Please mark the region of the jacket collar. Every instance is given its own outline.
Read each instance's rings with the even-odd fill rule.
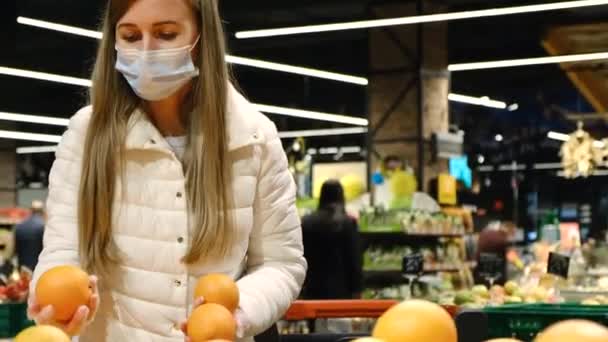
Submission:
[[[248,101],[236,90],[232,84],[229,84],[227,110],[228,150],[233,151],[240,148],[261,143],[264,139],[263,133],[255,119],[257,117],[256,110],[252,104]],[[126,139],[126,149],[155,149],[157,148],[169,149],[169,146],[162,135],[149,119],[147,115],[138,108],[131,116],[128,123],[128,131]]]

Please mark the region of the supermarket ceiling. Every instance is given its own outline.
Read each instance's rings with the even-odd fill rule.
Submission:
[[[85,78],[92,63],[96,40],[15,24],[15,17],[19,15],[90,29],[97,27],[100,10],[105,0],[17,0],[15,13],[2,13],[9,32],[14,34],[16,50],[11,56],[3,54],[1,63],[20,68]],[[512,16],[452,22],[449,27],[449,41],[450,63],[485,60],[540,56],[548,54],[542,43],[548,29],[566,25],[595,25],[608,18],[608,6],[582,10],[570,10],[541,15],[519,15],[515,21]],[[316,68],[354,75],[365,75],[368,69],[367,32],[363,30],[278,38],[274,39],[230,40],[230,49],[236,55]],[[237,66],[236,73],[242,87],[255,102],[357,116],[364,116],[366,105],[365,87]],[[301,0],[296,2],[280,0],[221,0],[222,12],[230,35],[239,30],[358,20],[370,18],[367,10],[372,3],[405,2],[401,0]],[[556,65],[536,68],[462,73],[452,77],[452,88],[460,93],[490,97],[523,103],[537,101],[537,97],[563,99],[563,93],[580,94],[567,76]],[[68,117],[85,102],[85,88],[11,77],[0,77],[0,111]],[[291,130],[338,127],[339,124],[273,116],[280,130]],[[444,0],[451,10],[486,9],[489,2],[478,0]],[[312,145],[363,144],[363,136],[317,138],[312,141]],[[60,134],[61,128],[26,124],[20,124],[11,128],[30,132]],[[498,6],[532,4],[540,1],[493,0],[492,5]],[[571,102],[578,102],[578,95],[572,96]],[[0,140],[0,148],[9,142]],[[33,145],[37,144],[24,142],[19,145]]]

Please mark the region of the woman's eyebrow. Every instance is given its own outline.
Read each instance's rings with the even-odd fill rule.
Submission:
[[[167,21],[165,21],[154,23],[153,26],[158,26],[172,24],[176,25],[179,24],[175,21],[169,20]]]

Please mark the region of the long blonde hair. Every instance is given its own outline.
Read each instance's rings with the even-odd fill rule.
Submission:
[[[195,63],[200,69],[200,77],[194,79],[192,90],[187,101],[189,114],[183,118],[188,130],[188,143],[184,158],[189,220],[191,236],[189,249],[183,259],[184,263],[193,263],[202,258],[218,258],[228,254],[234,241],[235,230],[230,212],[232,201],[231,173],[227,147],[227,106],[229,71],[225,61],[225,38],[216,0],[191,0],[193,10],[197,12],[202,44]],[[135,0],[109,0],[104,17],[101,41],[92,75],[93,85],[89,94],[93,112],[85,142],[85,151],[89,152],[83,159],[79,196],[78,220],[79,228],[79,252],[82,265],[90,272],[107,273],[111,267],[120,261],[120,256],[112,235],[112,221],[113,201],[117,192],[116,181],[124,181],[124,148],[129,117],[142,103],[124,79],[115,69],[115,26]]]

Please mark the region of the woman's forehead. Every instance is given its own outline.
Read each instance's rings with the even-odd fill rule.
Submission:
[[[136,0],[119,21],[118,25],[128,23],[140,25],[153,25],[158,23],[171,22],[176,22],[178,23],[194,19],[194,15],[190,0]]]

